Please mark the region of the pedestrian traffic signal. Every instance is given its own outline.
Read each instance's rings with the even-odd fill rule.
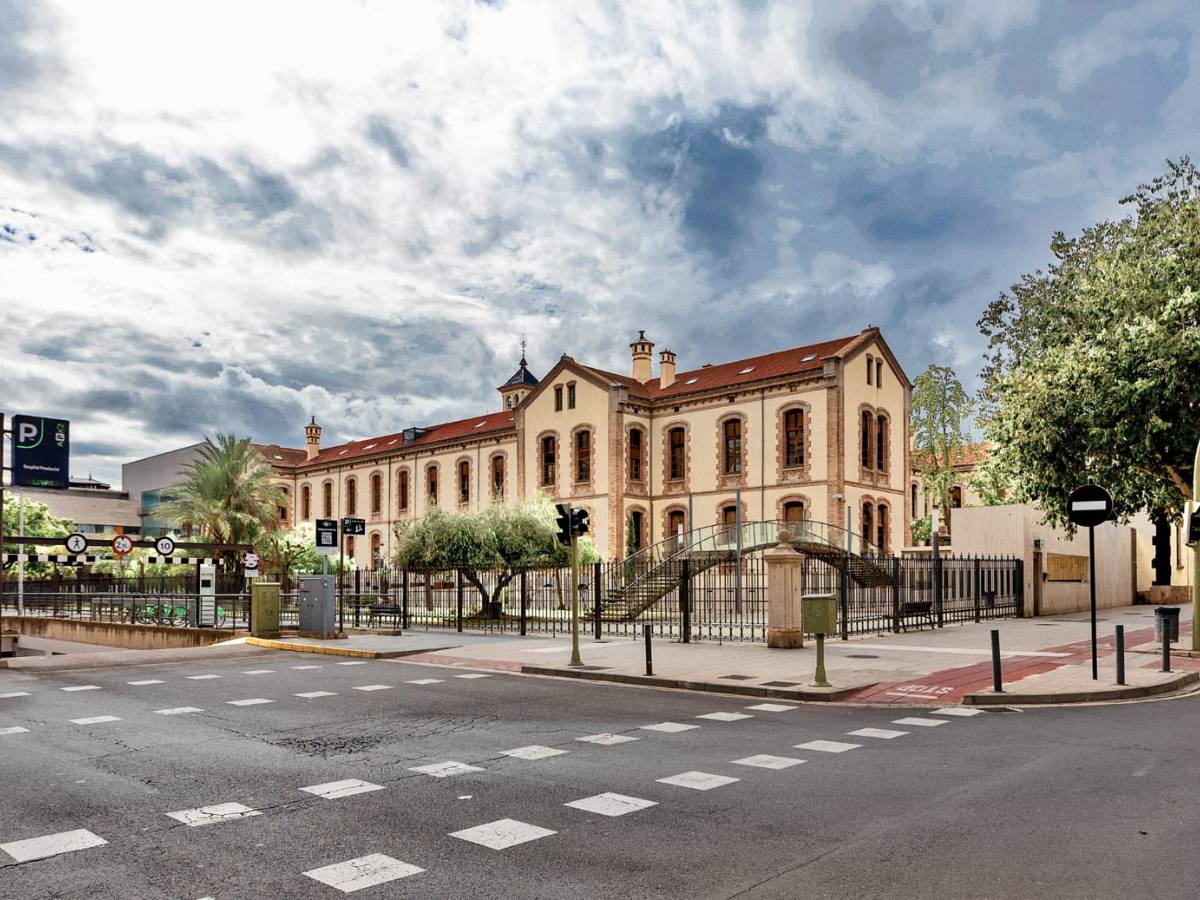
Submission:
[[[577,537],[582,536],[587,534],[589,530],[589,517],[587,511],[581,508],[576,508],[571,510],[571,535]]]
[[[556,504],[557,515],[556,520],[558,531],[557,535],[559,542],[565,545],[570,544],[572,524],[572,511],[569,504]]]

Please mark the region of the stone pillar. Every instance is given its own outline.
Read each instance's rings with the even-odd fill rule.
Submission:
[[[787,543],[787,532],[780,532],[780,545],[764,552],[767,570],[768,612],[767,646],[771,648],[799,648],[803,646],[801,587],[803,556]]]
[[[280,635],[279,621],[280,615],[280,584],[256,581],[251,584],[251,607],[252,635],[259,638],[270,639],[277,639]]]

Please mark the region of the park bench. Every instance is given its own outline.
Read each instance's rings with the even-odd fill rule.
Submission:
[[[398,630],[401,626],[401,620],[403,615],[403,611],[401,606],[393,604],[374,604],[369,607],[368,616],[368,628],[374,628],[377,619],[383,620],[390,617],[394,628]]]
[[[900,604],[899,615],[899,624],[902,631],[907,631],[906,624],[909,619],[927,619],[931,628],[935,624],[933,616],[933,603],[929,601],[908,601]]]

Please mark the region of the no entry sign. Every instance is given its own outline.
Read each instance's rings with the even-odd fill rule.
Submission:
[[[1067,502],[1068,517],[1071,522],[1082,527],[1096,527],[1112,517],[1113,505],[1111,496],[1107,490],[1099,485],[1087,484],[1074,489],[1068,497]]]

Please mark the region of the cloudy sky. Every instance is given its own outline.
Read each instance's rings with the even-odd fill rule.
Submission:
[[[912,378],[931,361],[951,365],[973,383],[983,343],[974,324],[985,305],[1022,273],[1046,264],[1049,235],[1119,213],[1117,199],[1162,169],[1163,158],[1200,153],[1200,17],[1193,2],[859,2],[503,0],[499,2],[35,2],[0,0],[0,409],[71,418],[75,473],[118,479],[120,462],[190,442],[219,429],[300,447],[305,419],[316,414],[328,443],[479,413],[498,405],[494,387],[512,373],[525,334],[532,368],[541,375],[562,353],[625,372],[629,341],[641,328],[687,368],[881,326]]]

